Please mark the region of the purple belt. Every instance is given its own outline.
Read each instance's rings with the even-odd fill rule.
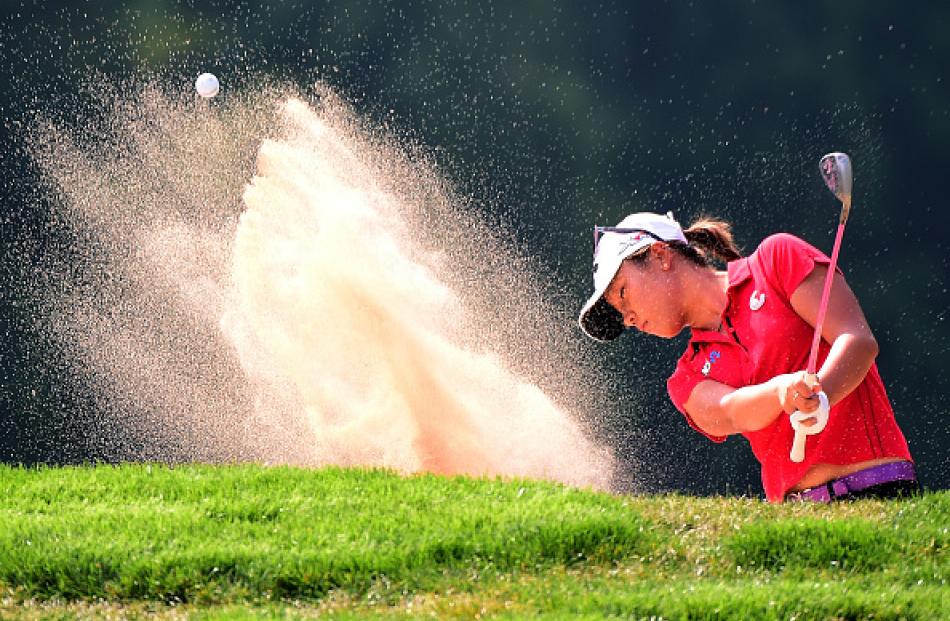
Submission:
[[[915,469],[913,463],[905,461],[898,461],[867,468],[840,478],[832,480],[822,485],[799,492],[787,494],[787,500],[792,501],[829,503],[837,498],[846,496],[851,493],[856,493],[881,484],[899,481],[916,481]]]

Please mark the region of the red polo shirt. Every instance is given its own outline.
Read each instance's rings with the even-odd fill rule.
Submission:
[[[735,387],[764,383],[774,376],[806,369],[814,329],[795,312],[790,303],[792,294],[817,263],[828,265],[829,259],[814,247],[789,234],[777,234],[765,239],[751,256],[728,263],[728,305],[723,315],[724,325],[731,326],[730,334],[694,329],[689,343],[667,385],[673,403],[686,417],[691,426],[717,443],[726,439],[706,434],[686,414],[684,406],[695,386],[706,378]],[[821,463],[843,465],[885,457],[911,459],[906,442],[897,424],[875,363],[860,385],[831,409],[828,423],[823,432],[807,437],[805,460],[799,464],[788,459],[794,434],[787,415],[779,415],[771,425],[756,432],[743,433],[760,463],[763,486],[769,502],[781,502],[786,494],[812,466]],[[822,340],[819,350],[819,369],[829,350],[829,344]]]

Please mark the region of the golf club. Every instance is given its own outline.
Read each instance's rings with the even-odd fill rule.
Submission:
[[[817,360],[823,324],[825,318],[845,225],[849,216],[852,202],[852,185],[853,179],[851,162],[848,154],[837,152],[824,155],[819,162],[819,170],[826,185],[842,204],[837,231],[819,305],[811,348],[806,370],[809,377],[815,377],[817,370]],[[819,393],[820,406],[816,412],[809,414],[797,411],[790,415],[790,419],[795,435],[789,458],[794,462],[800,462],[804,460],[806,436],[820,433],[827,424],[830,406],[827,396],[823,391]],[[803,425],[802,421],[812,418],[818,419],[816,423],[809,427]]]

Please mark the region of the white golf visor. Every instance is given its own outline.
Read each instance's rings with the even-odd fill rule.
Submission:
[[[580,312],[579,323],[585,334],[598,341],[610,341],[621,335],[625,328],[621,314],[602,297],[625,259],[642,249],[658,241],[676,241],[687,243],[683,230],[670,213],[663,215],[645,212],[630,215],[614,227],[594,227],[594,244],[593,269],[594,291]]]

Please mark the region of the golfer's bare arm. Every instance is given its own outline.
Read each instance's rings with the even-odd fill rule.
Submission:
[[[818,372],[821,385],[831,404],[835,404],[852,392],[864,379],[879,351],[878,344],[870,328],[856,297],[841,274],[836,272],[833,280],[827,312],[822,329],[822,339],[831,344],[830,352]],[[805,321],[814,326],[827,269],[825,265],[817,265],[798,287],[790,298],[791,306]]]
[[[864,379],[878,352],[878,346],[855,296],[841,275],[835,274],[822,333],[823,339],[832,344],[828,355],[818,372],[821,387],[833,405],[850,393]],[[771,424],[783,411],[783,395],[796,374],[778,375],[761,384],[735,388],[710,379],[700,382],[693,390],[685,405],[685,409],[695,424],[711,435],[725,436],[746,431],[757,431]],[[815,324],[827,267],[818,264],[789,298],[793,308],[810,326]]]

